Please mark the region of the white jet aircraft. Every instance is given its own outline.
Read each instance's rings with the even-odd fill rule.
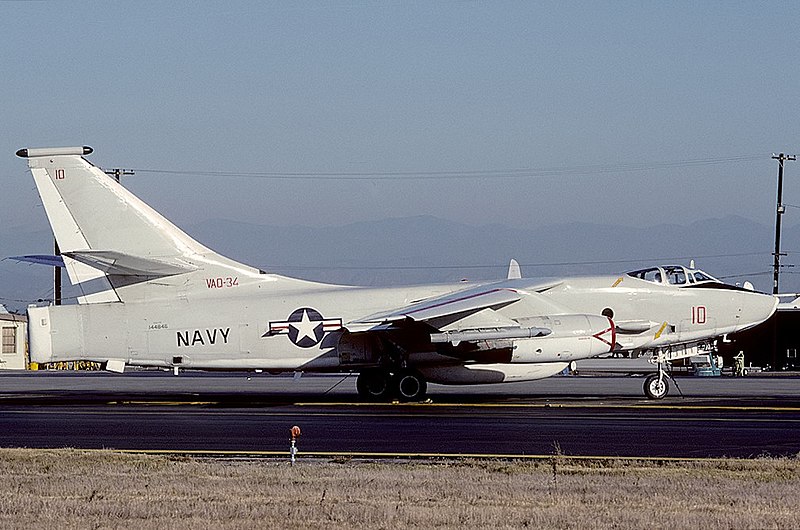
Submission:
[[[107,370],[122,372],[127,365],[187,369],[358,373],[357,389],[367,399],[421,400],[429,382],[444,384],[474,384],[537,380],[557,374],[578,360],[614,351],[654,352],[659,371],[647,379],[643,388],[650,398],[663,398],[669,389],[663,366],[665,361],[696,354],[719,336],[756,325],[774,314],[777,298],[723,283],[701,271],[678,266],[656,267],[616,276],[583,277],[541,281],[523,279],[513,259],[506,280],[495,283],[376,288],[329,285],[268,273],[224,257],[198,243],[86,159],[91,147],[22,149],[16,154],[27,159],[71,281],[80,291],[79,304],[28,308],[30,360],[41,363],[75,360],[103,362]]]

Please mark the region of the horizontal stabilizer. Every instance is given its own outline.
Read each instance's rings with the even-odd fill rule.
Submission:
[[[21,262],[26,262],[55,267],[65,267],[65,264],[61,256],[45,255],[27,255],[23,256],[16,256],[7,258]]]
[[[138,257],[114,251],[88,250],[84,251],[64,252],[64,256],[66,256],[110,275],[131,276],[170,276],[195,271],[197,267],[180,261],[174,258],[169,261]]]

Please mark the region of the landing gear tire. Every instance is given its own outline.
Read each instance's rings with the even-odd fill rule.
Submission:
[[[401,370],[395,375],[394,382],[395,391],[399,400],[404,402],[413,401],[421,401],[424,397],[427,391],[427,382],[421,374],[413,370]]]
[[[381,369],[371,369],[361,372],[358,377],[356,384],[359,395],[362,399],[372,401],[387,401],[391,395],[392,389],[392,379],[389,372]]]
[[[662,399],[669,393],[669,385],[666,377],[662,375],[660,379],[658,374],[651,374],[646,379],[643,386],[644,392],[647,397],[651,399],[658,400]]]

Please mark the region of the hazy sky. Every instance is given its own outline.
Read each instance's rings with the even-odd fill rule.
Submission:
[[[322,178],[277,179],[140,172],[124,183],[180,225],[215,217],[269,224],[338,225],[356,221],[425,214],[473,224],[501,222],[514,226],[532,227],[575,220],[628,225],[689,222],[735,214],[771,225],[774,215],[776,165],[771,152],[800,152],[800,52],[797,4],[788,2],[251,2],[4,2],[0,2],[0,225],[47,225],[25,164],[13,154],[20,147],[87,144],[96,148],[90,160],[104,167],[248,173],[310,173]],[[787,163],[785,202],[800,205],[800,162]],[[366,180],[330,179],[321,173],[378,174]],[[442,170],[470,174],[470,178],[441,179]],[[787,223],[800,221],[800,210],[788,210]]]

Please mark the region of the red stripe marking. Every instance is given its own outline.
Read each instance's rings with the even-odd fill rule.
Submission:
[[[610,327],[604,330],[593,335],[593,337],[608,345],[610,349],[608,351],[612,351],[614,346],[616,342],[616,328],[614,324],[612,319],[607,317]],[[610,342],[602,336],[611,331],[611,340]]]

